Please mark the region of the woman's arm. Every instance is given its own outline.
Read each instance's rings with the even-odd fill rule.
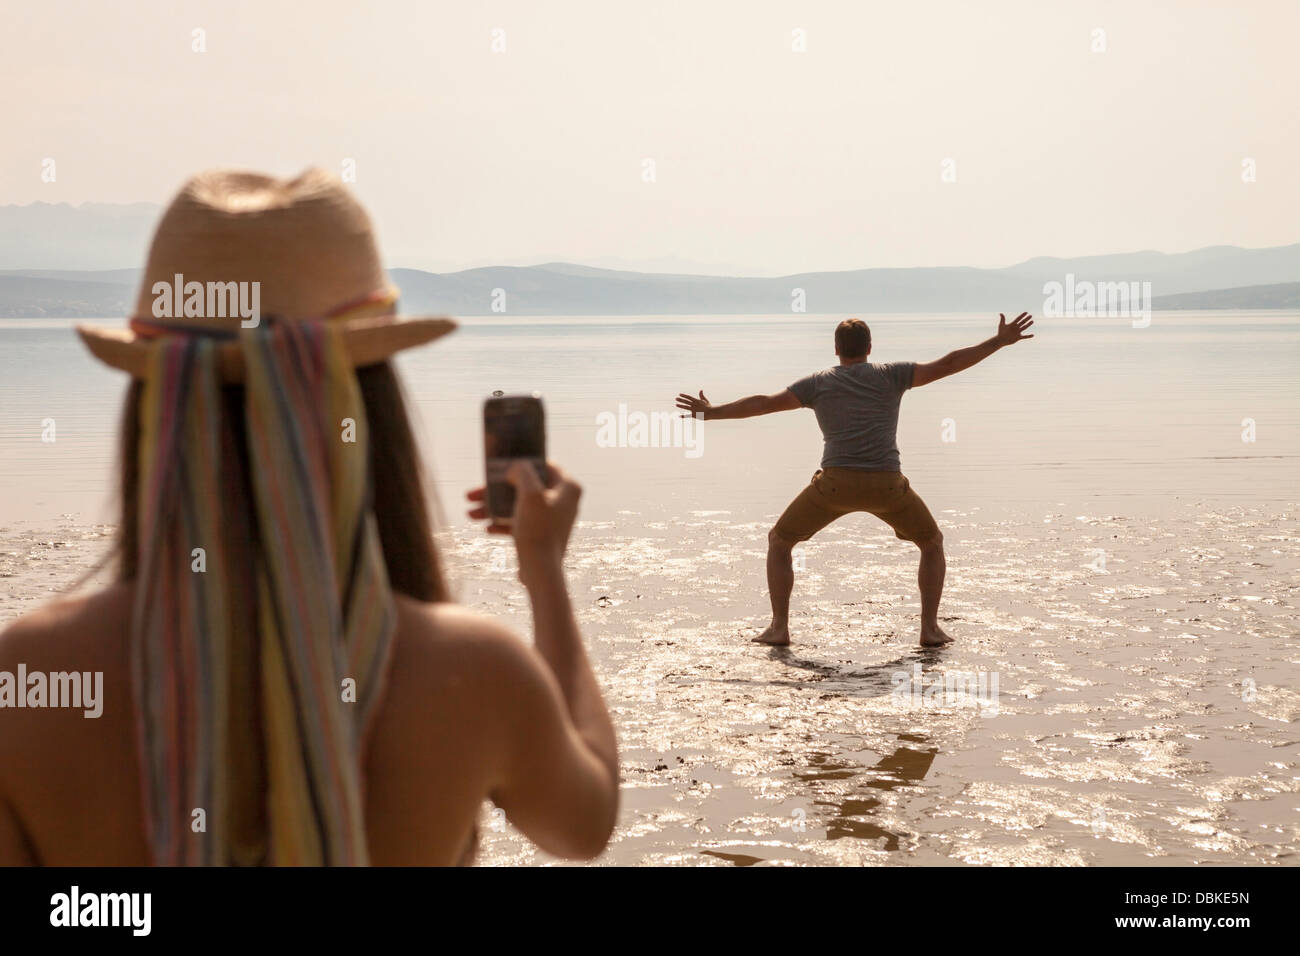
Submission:
[[[573,614],[563,567],[563,557],[576,515],[582,489],[553,466],[549,466],[552,488],[544,490],[532,467],[522,464],[513,465],[511,479],[518,492],[513,528],[519,560],[519,577],[526,587],[532,606],[536,649],[547,662],[561,689],[570,717],[583,740],[601,760],[613,780],[618,781],[618,761],[615,734]]]
[[[1,793],[0,796],[0,867],[11,866],[31,866],[37,863],[26,839],[20,822],[16,813]]]
[[[619,768],[616,735],[574,617],[563,569],[563,557],[582,490],[553,465],[549,467],[549,487],[543,487],[531,466],[516,462],[506,476],[516,489],[516,506],[511,527],[488,530],[514,535],[519,559],[519,575],[532,605],[536,651],[545,666],[537,668],[522,660],[508,665],[509,694],[507,732],[510,736],[503,779],[492,795],[513,823],[543,849],[565,857],[590,858],[600,854],[612,832],[618,809]],[[472,509],[471,518],[487,518],[485,507]],[[482,502],[481,489],[470,493],[471,500]]]

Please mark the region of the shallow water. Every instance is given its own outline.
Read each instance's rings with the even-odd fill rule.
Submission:
[[[1026,514],[1088,503],[1152,516],[1180,512],[1189,498],[1281,504],[1295,498],[1300,452],[1300,313],[1294,312],[1156,314],[1150,327],[1136,330],[1127,319],[1038,319],[1034,337],[957,376],[911,392],[902,399],[899,436],[903,468],[934,511],[956,508]],[[812,414],[802,409],[756,420],[707,422],[697,458],[687,447],[601,447],[597,419],[601,414],[670,412],[677,392],[703,390],[715,402],[781,389],[797,378],[833,363],[832,332],[837,316],[534,317],[474,318],[435,346],[405,354],[399,359],[440,496],[452,521],[460,521],[463,491],[482,480],[481,400],[492,391],[541,391],[547,403],[550,454],[584,481],[586,517],[609,521],[625,510],[670,517],[719,509],[753,518],[780,511],[816,469],[821,443]],[[125,379],[88,359],[66,320],[3,320],[0,331],[0,520],[47,520],[68,513],[88,523],[114,520],[111,495],[116,423]],[[868,316],[874,337],[873,361],[927,360],[989,337],[997,317],[969,315]],[[41,441],[46,420],[55,422],[56,442]]]
[[[770,649],[747,642],[766,622],[762,543],[767,524],[713,512],[657,521],[628,513],[611,522],[584,522],[575,532],[568,566],[574,599],[622,744],[622,809],[617,833],[600,863],[617,864],[1296,864],[1300,848],[1300,694],[1295,690],[1300,592],[1300,503],[1280,510],[1234,506],[1154,522],[1129,515],[1049,513],[1032,522],[959,513],[941,515],[950,547],[943,622],[957,643],[936,652],[916,648],[915,552],[867,515],[846,518],[797,551],[791,649]],[[0,625],[61,592],[103,552],[109,527],[82,527],[65,520],[42,531],[0,526]],[[441,535],[460,600],[528,634],[529,616],[508,544],[464,528]],[[485,807],[481,863],[553,863]]]
[[[1151,526],[1130,516],[1051,514],[1033,524],[947,515],[950,561],[942,621],[957,643],[937,652],[917,648],[916,553],[866,516],[845,520],[809,546],[796,576],[791,649],[770,649],[747,642],[766,623],[760,523],[694,516],[638,527],[635,518],[581,528],[570,565],[574,591],[623,744],[624,789],[621,823],[604,863],[1092,864],[1296,863],[1300,844],[1300,696],[1295,689],[1300,562],[1296,505],[1281,514],[1239,507]],[[462,600],[527,630],[526,607],[498,544],[462,534],[451,548],[463,570]],[[517,863],[543,860],[516,832],[487,815],[483,861]],[[990,695],[969,684],[942,695],[925,694],[966,674],[983,675]]]
[[[820,440],[808,412],[707,425],[703,449],[602,447],[594,436],[601,411],[666,409],[677,391],[702,388],[716,401],[778,388],[827,361],[830,318],[476,319],[444,344],[401,359],[450,522],[441,537],[462,601],[528,632],[528,613],[508,549],[461,519],[460,495],[479,478],[478,400],[491,389],[544,391],[552,452],[588,489],[568,565],[574,596],[623,745],[623,811],[605,862],[728,865],[826,863],[1295,864],[1300,843],[1300,701],[1295,678],[1300,649],[1300,379],[1300,314],[1157,314],[1149,330],[1115,320],[1048,320],[1035,338],[959,377],[906,395],[899,430],[904,468],[944,528],[949,567],[942,618],[957,644],[936,652],[917,649],[916,552],[867,515],[844,519],[798,550],[791,650],[749,644],[767,620],[763,560],[767,528],[816,467]],[[0,324],[0,624],[62,590],[102,551],[108,530],[113,427],[123,382],[80,356],[67,323]],[[969,316],[871,317],[878,360],[931,357],[985,337],[987,319]],[[485,810],[483,863],[551,862]],[[39,441],[44,418],[57,419],[57,442]]]
[[[915,552],[866,515],[845,519],[798,551],[791,649],[770,649],[747,642],[766,622],[761,541],[767,525],[718,512],[659,521],[625,513],[615,522],[585,522],[575,533],[568,566],[574,599],[621,742],[623,787],[619,826],[601,864],[739,865],[858,864],[1295,864],[1300,856],[1300,697],[1295,688],[1300,587],[1300,503],[1280,510],[1237,506],[1153,522],[1122,514],[1047,514],[1035,521],[989,521],[973,513],[942,515],[951,547],[942,621],[957,643],[933,652],[916,648]],[[103,551],[107,529],[63,522],[41,533],[0,526],[0,624],[58,593]],[[528,634],[528,613],[510,547],[477,531],[456,530],[441,536],[461,601]],[[482,864],[554,863],[485,806]],[[985,685],[953,681],[982,674]]]

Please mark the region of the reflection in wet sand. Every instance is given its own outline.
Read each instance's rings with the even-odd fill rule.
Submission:
[[[827,823],[826,839],[853,838],[867,840],[882,840],[884,850],[893,851],[899,849],[900,835],[883,828],[871,819],[882,802],[878,797],[855,797],[842,798],[838,801],[815,801],[820,805],[830,805],[836,813]],[[862,787],[889,790],[921,781],[929,770],[937,753],[937,748],[918,749],[910,746],[901,746],[891,754],[884,757],[873,766],[865,769],[866,776],[859,781]],[[921,744],[927,741],[921,734],[902,734],[899,740]],[[824,761],[828,755],[815,755]]]
[[[1010,518],[946,515],[945,536],[953,545],[943,615],[958,643],[932,652],[916,648],[915,554],[869,526],[847,521],[820,534],[797,581],[790,648],[761,648],[747,642],[765,623],[764,524],[712,515],[579,527],[567,562],[576,605],[620,736],[623,778],[621,821],[602,863],[688,865],[946,864],[956,862],[1012,865],[1291,864],[1300,863],[1300,695],[1295,688],[1300,594],[1300,523],[1295,506],[1240,505],[1152,521],[1116,516]],[[102,550],[108,529],[67,526],[48,532],[0,532],[1,610],[10,618],[76,578]],[[463,603],[529,633],[528,610],[509,554],[499,542],[467,527],[447,534],[442,542]],[[553,863],[508,827],[483,831],[482,863]],[[997,676],[994,708],[950,690],[954,674]],[[899,694],[919,681],[926,693]]]
[[[1294,687],[1300,570],[1300,536],[1295,508],[1259,506],[1190,510],[1184,516],[1148,521],[1120,516],[946,517],[946,539],[953,544],[943,616],[958,643],[929,652],[916,647],[915,555],[901,544],[846,521],[818,537],[797,580],[790,648],[759,648],[746,641],[764,625],[763,522],[739,522],[724,514],[580,528],[569,572],[621,737],[624,774],[622,823],[604,862],[620,863],[757,865],[978,863],[1044,865],[1296,862],[1300,833],[1300,770],[1294,726],[1300,707]],[[489,612],[526,619],[517,586],[508,574],[476,574],[486,553],[476,537],[457,534],[464,600]],[[918,673],[926,691],[951,688],[953,674],[986,675],[993,701],[971,701],[968,694],[898,694]],[[516,834],[493,834],[485,857],[498,863],[542,861]]]
[[[714,857],[731,863],[740,867],[751,866],[757,863],[763,862],[763,858],[749,855],[725,853],[713,850],[703,850],[700,855]]]

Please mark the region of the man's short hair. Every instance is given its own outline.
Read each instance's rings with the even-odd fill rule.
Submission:
[[[859,318],[849,318],[838,324],[835,333],[836,354],[843,358],[855,359],[865,357],[869,352],[871,345],[871,337],[869,327]]]

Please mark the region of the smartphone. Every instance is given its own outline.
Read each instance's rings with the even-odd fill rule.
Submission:
[[[495,393],[484,402],[483,414],[485,447],[486,505],[494,524],[507,526],[511,522],[515,504],[515,488],[505,478],[507,470],[514,461],[521,459],[533,465],[543,485],[547,480],[544,411],[540,394],[505,396]]]

